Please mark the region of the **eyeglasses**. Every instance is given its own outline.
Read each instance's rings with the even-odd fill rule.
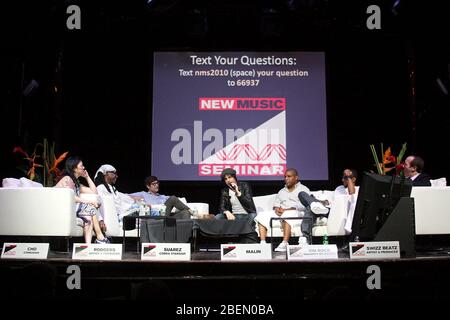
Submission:
[[[343,176],[344,181],[345,180],[354,178],[352,177],[354,176]]]
[[[156,182],[152,182],[151,185],[159,185],[160,184],[159,181],[154,181]]]

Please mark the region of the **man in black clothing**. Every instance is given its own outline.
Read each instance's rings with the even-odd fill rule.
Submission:
[[[412,186],[431,186],[430,177],[428,174],[422,172],[424,165],[424,161],[420,156],[411,155],[406,158],[405,163],[404,173],[405,177],[412,180]]]

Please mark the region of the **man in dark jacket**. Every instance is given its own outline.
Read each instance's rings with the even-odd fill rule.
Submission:
[[[424,166],[424,162],[422,158],[418,156],[411,155],[406,158],[405,161],[404,176],[412,181],[412,186],[431,186],[430,177],[428,174],[422,172]]]
[[[253,198],[252,192],[250,184],[243,182],[238,182],[236,176],[236,171],[230,168],[225,168],[221,174],[222,181],[226,184],[225,188],[221,190],[221,193],[219,209],[219,213],[216,217],[216,219],[226,219],[230,220],[239,219],[248,219],[253,221],[256,215],[256,209],[252,198]]]

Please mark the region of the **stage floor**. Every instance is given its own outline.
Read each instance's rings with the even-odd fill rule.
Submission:
[[[161,261],[140,261],[140,254],[134,251],[126,251],[121,261],[92,261],[72,260],[70,253],[50,251],[47,261],[0,259],[1,295],[8,298],[74,299],[79,300],[92,299],[119,300],[149,299],[175,303],[220,303],[251,302],[283,304],[290,301],[341,300],[404,299],[450,299],[450,255],[447,251],[431,252],[421,252],[414,258],[374,260],[350,260],[344,253],[338,260],[308,261],[287,261],[284,253],[275,253],[271,261],[250,261],[236,262],[220,261],[220,252],[194,252],[190,261],[177,262]],[[372,275],[369,266],[379,267],[379,281],[380,289],[369,289],[368,284]],[[73,266],[79,269],[80,289],[69,289],[68,283],[73,281]]]

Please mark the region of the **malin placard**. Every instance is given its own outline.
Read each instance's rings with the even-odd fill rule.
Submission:
[[[388,241],[384,242],[349,242],[350,254],[350,259],[375,259],[396,258],[400,258],[400,246],[399,241]]]
[[[338,253],[337,246],[333,244],[334,245],[288,245],[287,252],[287,256],[288,260],[319,260],[338,259]]]
[[[1,258],[6,259],[47,259],[49,248],[49,243],[4,243]]]
[[[77,260],[121,260],[122,256],[122,244],[85,244],[75,243],[73,246],[72,259]]]
[[[141,249],[141,260],[154,260],[185,261],[189,261],[191,258],[191,245],[188,243],[143,243]]]
[[[272,255],[271,244],[221,244],[221,260],[235,261],[242,260],[240,261],[257,260],[272,260]]]

